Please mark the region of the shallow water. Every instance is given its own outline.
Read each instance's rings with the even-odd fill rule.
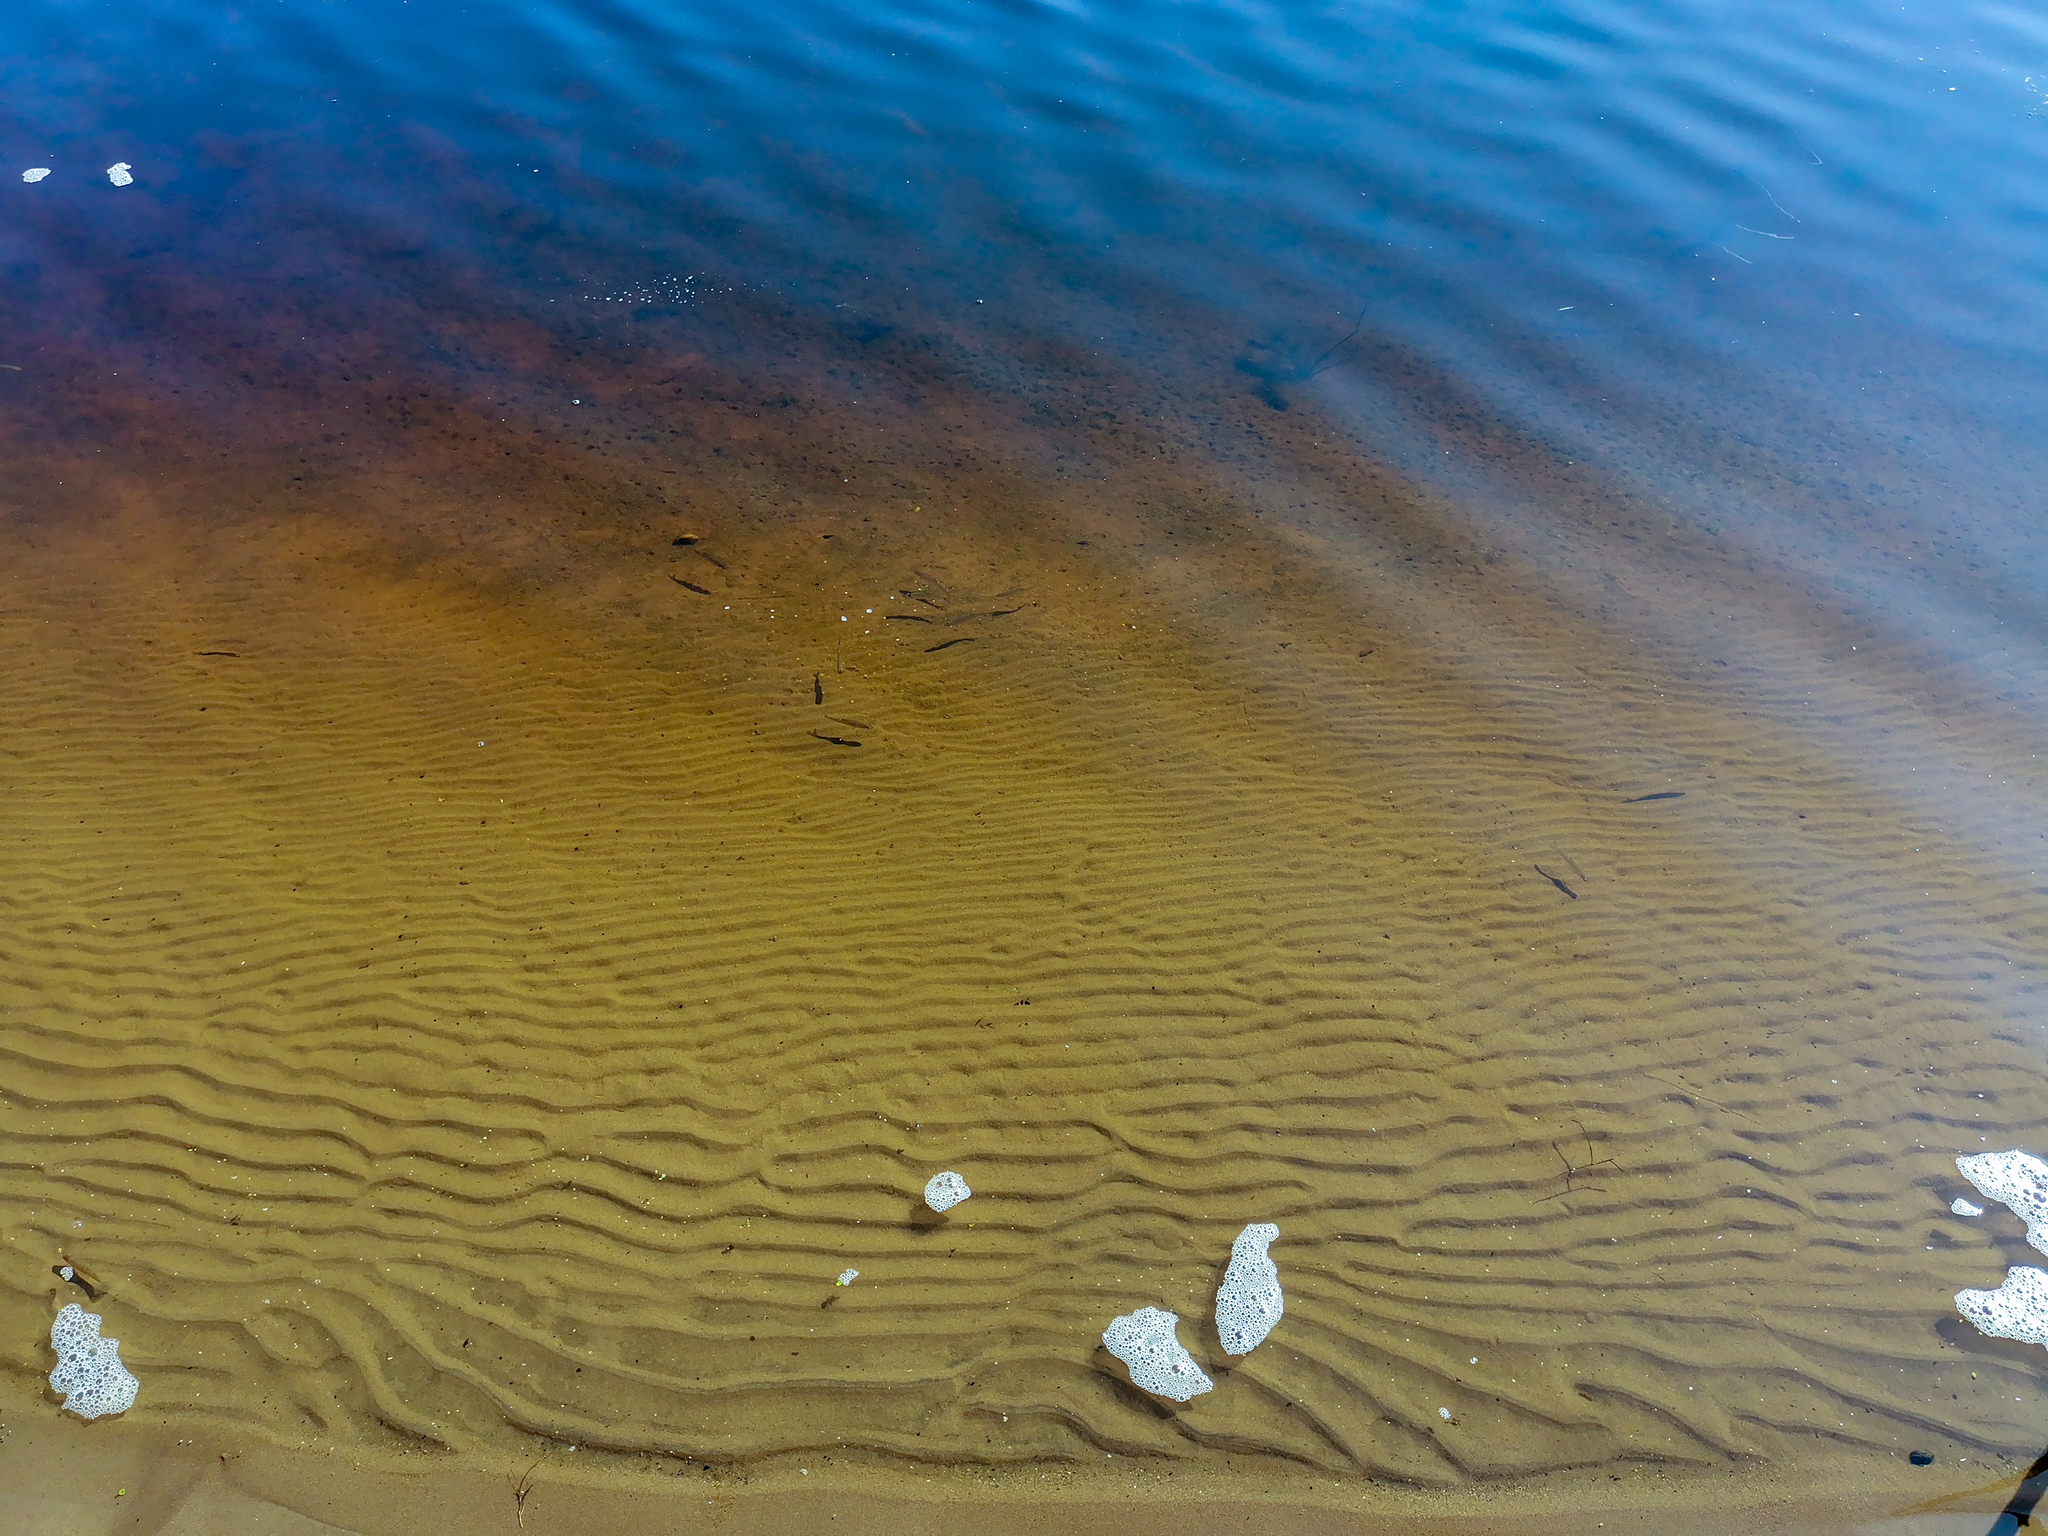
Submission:
[[[437,1443],[480,1458],[553,1442],[698,1468],[1081,1467],[1133,1456],[1207,1475],[1472,1486],[1566,1467],[1744,1469],[1932,1453],[1928,1494],[1979,1484],[2048,1441],[2038,1350],[1977,1337],[1949,1300],[2031,1255],[2011,1216],[1952,1217],[1958,1152],[2048,1144],[2040,1115],[2042,406],[2048,29],[2014,9],[1039,6],[199,8],[25,7],[0,23],[4,725],[0,1331],[17,1413],[43,1413],[53,1263],[81,1265],[144,1388],[132,1421],[351,1447]],[[1170,1412],[1133,1391],[1098,1342],[1112,1316],[1169,1307],[1219,1388]],[[1288,1316],[1234,1365],[1206,1321],[1233,1235],[1272,1220]],[[977,1191],[941,1223],[918,1216],[918,1191],[952,1167]]]

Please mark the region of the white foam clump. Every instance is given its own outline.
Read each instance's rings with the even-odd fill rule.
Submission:
[[[49,176],[52,172],[50,168],[32,168],[22,171],[22,180],[26,183],[37,183]]]
[[[131,164],[121,161],[109,167],[106,174],[113,185],[119,187],[130,185],[133,181]]]
[[[1215,1298],[1215,1325],[1224,1349],[1232,1355],[1245,1355],[1265,1339],[1284,1313],[1284,1300],[1276,1268],[1266,1249],[1279,1235],[1278,1227],[1268,1222],[1247,1225],[1233,1242],[1230,1262]]]
[[[51,1343],[59,1362],[48,1378],[53,1389],[66,1395],[63,1408],[87,1419],[125,1412],[134,1405],[140,1382],[119,1362],[119,1340],[101,1338],[102,1317],[85,1312],[79,1304],[71,1303],[62,1308],[51,1324]]]
[[[1962,1197],[1958,1196],[1952,1200],[1950,1207],[1951,1212],[1959,1217],[1974,1218],[1984,1215],[1984,1208],[1973,1203]]]
[[[1127,1366],[1133,1384],[1150,1393],[1182,1403],[1212,1389],[1214,1385],[1176,1338],[1178,1316],[1170,1311],[1150,1307],[1116,1318],[1102,1334],[1104,1346]]]
[[[2030,1266],[2011,1267],[2003,1283],[1995,1290],[1962,1290],[1954,1298],[1958,1311],[1988,1336],[2048,1345],[2048,1273]]]
[[[835,1283],[840,1287],[849,1286],[857,1278],[860,1272],[852,1267],[841,1272]]]
[[[1955,1164],[1966,1179],[1984,1196],[2007,1206],[2027,1224],[2029,1245],[2048,1254],[2048,1164],[2018,1149],[2008,1151],[1958,1157]]]
[[[935,1212],[943,1212],[971,1197],[972,1191],[962,1176],[956,1172],[944,1171],[933,1176],[925,1186],[924,1199],[927,1206]]]

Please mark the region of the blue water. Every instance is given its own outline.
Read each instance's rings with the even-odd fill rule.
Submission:
[[[1397,387],[1369,365],[1393,354],[1581,458],[1612,422],[1706,405],[1765,435],[1756,475],[1879,455],[1919,421],[1907,459],[2001,498],[2026,491],[2033,471],[1995,461],[2021,451],[2040,406],[2048,25],[2017,6],[1034,6],[278,5],[17,5],[3,24],[6,296],[16,328],[37,322],[81,256],[153,240],[229,291],[241,280],[202,258],[209,229],[280,248],[338,240],[455,265],[472,305],[631,288],[684,274],[782,288],[809,304],[995,308],[1005,327],[1147,356],[1175,331],[1240,335],[1313,358],[1363,311],[1366,342],[1330,382],[1362,396]],[[116,159],[133,163],[138,184],[118,197],[100,173]],[[102,270],[91,304],[120,311],[118,274]],[[17,185],[16,165],[55,168],[38,188]],[[162,318],[133,312],[118,319],[146,338]]]

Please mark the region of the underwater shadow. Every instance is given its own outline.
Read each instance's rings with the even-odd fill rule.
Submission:
[[[2048,1489],[2048,1449],[2032,1462],[2012,1497],[1990,1526],[1987,1536],[2009,1536],[2032,1523],[2030,1517]]]

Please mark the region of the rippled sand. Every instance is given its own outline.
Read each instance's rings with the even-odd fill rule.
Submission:
[[[1566,1469],[1732,1469],[1891,1468],[1925,1448],[1948,1488],[1981,1484],[2038,1449],[2037,1356],[1956,1324],[1947,1299],[2023,1256],[2016,1222],[1949,1218],[1956,1151],[2043,1143],[2031,1011],[2044,908],[2008,817],[2042,798],[2003,719],[1974,694],[1937,727],[1921,658],[1848,653],[1850,622],[1761,577],[1724,624],[1734,562],[1664,573],[1322,505],[1294,511],[1245,495],[1013,509],[698,506],[577,521],[495,509],[411,543],[312,513],[199,538],[143,509],[27,539],[0,605],[5,760],[0,1335],[16,1420],[51,1414],[40,1383],[59,1260],[81,1265],[144,1388],[132,1427],[384,1452],[439,1446],[510,1464],[555,1445],[630,1470],[719,1478],[1107,1475],[1135,1457],[1154,1475],[1452,1489]],[[1233,1235],[1273,1220],[1288,1315],[1265,1346],[1232,1363],[1206,1321]],[[1113,1315],[1164,1305],[1218,1389],[1172,1410],[1132,1390],[1098,1341]],[[977,1192],[942,1221],[920,1213],[919,1190],[950,1167]]]

